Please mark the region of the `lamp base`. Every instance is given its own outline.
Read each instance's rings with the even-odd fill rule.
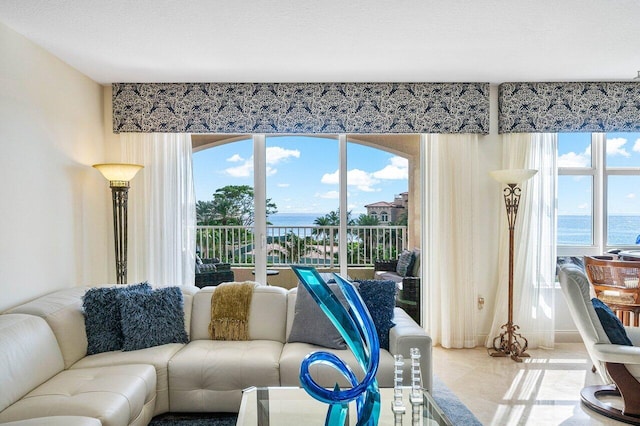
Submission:
[[[520,327],[509,322],[502,326],[502,328],[506,330],[493,340],[493,348],[489,348],[489,355],[493,357],[505,357],[510,356],[513,361],[520,362],[524,361],[520,358],[531,356],[526,353],[528,346],[528,341],[520,334],[516,332]]]

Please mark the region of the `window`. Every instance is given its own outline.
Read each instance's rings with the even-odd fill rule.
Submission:
[[[640,243],[640,133],[559,133],[558,138],[558,256],[597,255],[614,248],[629,249]]]
[[[304,263],[335,268],[347,265],[370,265],[383,253],[395,253],[411,245],[406,230],[406,223],[391,231],[389,224],[379,231],[377,219],[367,216],[367,205],[394,201],[399,193],[410,197],[409,172],[410,158],[416,158],[420,148],[418,135],[358,135],[350,139],[346,136],[262,135],[229,137],[195,135],[194,139],[194,178],[196,189],[198,222],[197,243],[204,257],[216,257],[235,265],[259,268],[259,261],[270,267],[293,263]],[[266,214],[259,215],[259,208],[244,221],[235,220],[237,210],[247,211],[246,197],[242,199],[241,208],[232,209],[231,197],[225,197],[209,205],[213,193],[228,186],[244,186],[253,191],[255,202],[266,204]],[[342,226],[348,223],[344,236],[339,236]],[[419,236],[419,226],[413,226],[411,231]],[[404,203],[402,211],[414,215]],[[229,213],[229,219],[222,223],[223,213]],[[392,221],[392,217],[385,213],[384,221]],[[211,214],[208,210],[210,206],[217,207]],[[254,197],[249,204],[253,213]]]

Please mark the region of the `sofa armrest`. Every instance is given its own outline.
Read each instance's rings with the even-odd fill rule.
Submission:
[[[393,321],[396,325],[391,328],[389,335],[389,352],[393,355],[401,354],[404,358],[405,362],[403,379],[405,384],[411,384],[411,363],[410,348],[418,348],[421,354],[420,363],[422,375],[422,384],[424,388],[430,392],[432,391],[432,340],[425,330],[421,327],[401,308],[395,308]]]
[[[383,260],[379,259],[374,262],[374,271],[390,271],[395,272],[397,268],[397,259],[391,260]]]

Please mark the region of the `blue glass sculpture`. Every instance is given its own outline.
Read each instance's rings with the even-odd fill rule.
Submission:
[[[380,394],[375,376],[378,369],[380,353],[378,336],[371,316],[358,292],[351,283],[335,273],[336,282],[347,300],[348,308],[344,307],[314,267],[292,265],[292,268],[309,293],[341,334],[349,348],[354,354],[357,361],[366,374],[360,383],[352,370],[345,362],[332,353],[320,351],[307,355],[301,364],[300,375],[301,385],[312,397],[329,405],[325,425],[330,426],[344,426],[348,411],[349,402],[356,400],[357,418],[356,426],[366,425],[373,426],[378,424],[380,409]],[[331,366],[344,376],[351,385],[350,389],[341,390],[337,383],[333,389],[327,389],[317,384],[310,375],[310,368],[315,362]]]

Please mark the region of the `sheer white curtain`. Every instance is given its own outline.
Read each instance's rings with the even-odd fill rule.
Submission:
[[[145,166],[131,183],[129,202],[129,282],[148,281],[154,288],[177,285],[193,285],[195,266],[195,194],[192,170],[192,151],[191,136],[187,134],[164,134],[124,133],[120,135],[122,161],[139,164]]]
[[[476,219],[478,212],[478,136],[469,134],[454,135],[426,135],[425,195],[426,199],[426,221],[427,231],[425,260],[427,264],[425,272],[428,285],[425,319],[434,342],[446,348],[462,348],[477,346],[476,296],[476,261],[473,256],[479,249],[476,228]]]
[[[554,348],[554,291],[556,260],[556,195],[557,177],[556,160],[557,138],[556,134],[509,134],[503,136],[503,169],[535,169],[539,172],[531,179],[521,184],[522,194],[515,224],[514,249],[514,323],[520,327],[519,331],[528,341],[530,347]],[[487,347],[493,346],[493,339],[503,331],[499,328],[507,322],[508,290],[508,227],[504,204],[502,203],[500,235],[499,262],[500,273],[493,321],[487,341]],[[502,190],[496,183],[496,191]]]

